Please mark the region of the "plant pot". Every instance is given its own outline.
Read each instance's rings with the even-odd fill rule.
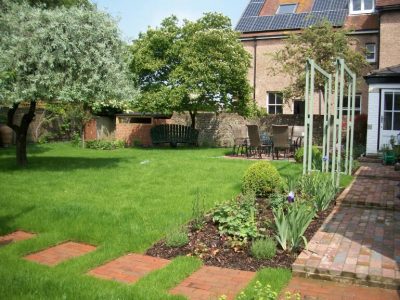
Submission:
[[[395,159],[396,160],[394,151],[390,150],[388,150],[384,152],[383,157],[383,164],[386,165],[393,165],[395,163]]]
[[[0,146],[5,147],[9,147],[13,142],[13,131],[10,127],[6,126],[8,125],[0,124]]]

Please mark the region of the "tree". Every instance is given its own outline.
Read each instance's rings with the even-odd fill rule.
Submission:
[[[312,59],[325,70],[332,75],[335,71],[335,62],[337,57],[344,58],[349,68],[359,76],[364,73],[368,65],[364,55],[355,49],[358,41],[348,36],[349,31],[341,28],[333,28],[330,22],[324,21],[313,26],[308,27],[300,34],[294,34],[290,35],[283,49],[273,54],[274,66],[271,67],[274,73],[283,73],[290,77],[291,81],[290,85],[283,91],[284,99],[288,100],[293,99],[304,99],[305,83],[305,65],[308,58]],[[316,88],[320,93],[324,88],[323,78],[318,74],[316,74]]]
[[[28,3],[33,6],[37,6],[44,5],[45,7],[50,9],[61,6],[69,7],[74,6],[79,6],[83,5],[85,6],[89,6],[91,5],[89,1],[87,0],[28,0]]]
[[[232,30],[229,18],[215,13],[208,13],[196,22],[185,20],[180,27],[177,18],[173,16],[165,19],[159,28],[150,29],[139,37],[132,46],[133,60],[131,67],[142,93],[137,103],[137,108],[142,111],[149,112],[178,112],[189,111],[192,122],[191,127],[195,127],[196,112],[203,111],[218,112],[224,110],[245,113],[249,102],[250,88],[247,77],[250,61],[250,56],[244,49],[238,38],[238,33]]]
[[[7,125],[13,129],[16,135],[16,151],[17,163],[22,166],[27,164],[26,143],[28,128],[34,117],[37,101],[74,103],[83,106],[85,110],[100,109],[104,106],[125,107],[129,105],[136,94],[130,74],[128,66],[127,46],[120,40],[118,29],[113,19],[108,15],[93,8],[74,7],[68,8],[63,7],[50,10],[32,7],[25,3],[15,4],[10,1],[2,0],[0,4],[0,26],[2,30],[0,37],[0,105],[9,106]],[[15,124],[14,116],[21,102],[29,103],[29,110],[22,118],[20,124]]]

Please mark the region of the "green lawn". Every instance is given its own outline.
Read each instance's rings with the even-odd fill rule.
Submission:
[[[188,221],[191,217],[191,205],[198,189],[205,195],[207,208],[211,208],[216,204],[239,194],[243,172],[254,161],[221,159],[227,149],[160,149],[156,150],[136,149],[126,149],[109,152],[74,148],[68,144],[51,144],[30,147],[29,167],[25,169],[16,169],[13,149],[0,150],[0,234],[5,234],[17,229],[21,229],[38,233],[37,238],[13,244],[0,248],[0,299],[7,299],[149,299],[180,299],[167,295],[167,291],[199,267],[202,263],[194,258],[178,258],[165,269],[155,272],[133,285],[127,285],[95,279],[84,274],[90,269],[129,252],[143,252],[172,229]],[[80,258],[71,260],[51,268],[22,260],[22,256],[67,240],[80,241],[98,246],[96,251]],[[268,270],[259,273],[260,280],[280,289],[290,277],[290,272],[279,269],[280,276],[268,276]],[[282,161],[274,163],[283,176],[300,174],[301,166]]]

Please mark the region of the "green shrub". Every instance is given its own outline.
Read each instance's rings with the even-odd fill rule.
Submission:
[[[317,211],[322,211],[326,210],[329,206],[331,202],[336,196],[337,190],[332,181],[331,174],[321,173],[317,172],[309,175],[305,175],[301,178],[300,183],[301,187],[301,191],[304,196],[312,200]]]
[[[252,244],[251,249],[252,256],[258,259],[269,259],[273,258],[276,254],[276,241],[269,237],[265,237],[267,238],[255,240]]]
[[[317,146],[313,146],[312,149],[312,164],[314,169],[320,170],[322,166],[322,154],[318,147]],[[299,163],[303,163],[304,149],[304,147],[298,148],[294,156],[296,162]]]
[[[125,145],[124,141],[118,141],[98,140],[94,140],[92,141],[87,141],[85,142],[86,148],[90,149],[101,150],[111,150],[120,149],[125,147]]]
[[[251,191],[254,191],[258,197],[266,197],[272,193],[281,191],[284,185],[283,180],[275,167],[271,163],[267,162],[259,162],[250,166],[245,173],[243,180],[242,190],[245,194]]]
[[[255,200],[255,196],[254,192],[243,195],[240,195],[239,199],[234,199],[227,203],[223,204],[216,208],[213,214],[213,221],[217,223],[220,234],[231,236],[236,241],[246,242],[259,236],[255,217],[256,213]]]
[[[77,147],[81,145],[82,141],[80,134],[78,132],[74,132],[73,134],[72,132],[71,140],[71,144],[75,147]]]
[[[305,246],[307,246],[307,241],[305,237],[304,238],[304,233],[308,227],[312,220],[315,215],[315,212],[313,208],[306,204],[298,204],[296,203],[289,206],[286,211],[282,208],[274,209],[273,211],[276,229],[276,238],[283,250],[293,251],[299,248],[303,241]]]
[[[185,245],[188,244],[189,241],[188,234],[187,230],[184,228],[180,228],[175,230],[174,230],[167,235],[166,238],[166,245],[170,247],[180,247]]]

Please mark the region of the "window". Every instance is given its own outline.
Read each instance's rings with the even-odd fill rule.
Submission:
[[[361,103],[362,98],[361,94],[357,94],[355,97],[355,115],[360,115],[361,113]],[[343,115],[348,115],[348,99],[349,98],[345,97],[343,99]],[[351,111],[351,108],[350,109]]]
[[[301,100],[295,100],[293,104],[294,104],[294,108],[293,111],[295,115],[304,115],[305,113],[305,101]]]
[[[372,63],[376,62],[376,44],[374,43],[368,43],[365,45],[366,51],[366,59],[367,61]]]
[[[283,112],[283,100],[282,93],[278,93],[270,92],[272,93],[268,93],[267,106],[267,112],[270,114],[282,114]]]
[[[384,107],[383,128],[385,130],[400,130],[400,92],[385,92],[384,97]]]
[[[375,6],[375,0],[351,0],[350,3],[350,14],[361,14],[370,13],[374,12]]]
[[[284,4],[279,6],[277,11],[276,14],[286,14],[295,13],[297,6],[297,4]]]

